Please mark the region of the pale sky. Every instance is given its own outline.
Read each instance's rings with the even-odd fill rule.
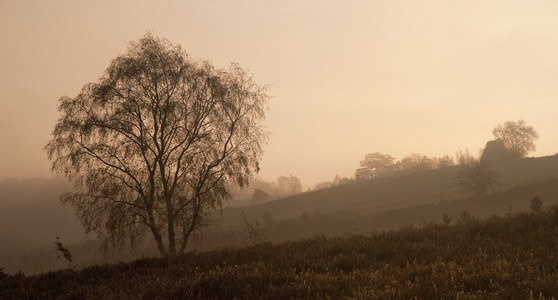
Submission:
[[[210,60],[218,67],[227,67],[232,61],[251,71],[259,84],[269,84],[272,97],[266,125],[271,134],[261,166],[261,177],[270,181],[281,175],[298,175],[306,189],[339,175],[351,177],[366,152],[382,152],[400,159],[411,152],[431,156],[454,155],[457,150],[467,148],[474,154],[492,138],[492,128],[505,121],[523,119],[537,130],[540,136],[534,157],[558,153],[558,1],[447,1],[387,1],[357,0],[339,1],[317,0],[267,1],[255,0],[233,1],[52,1],[0,0],[0,179],[8,177],[50,177],[50,163],[42,150],[57,119],[57,100],[63,95],[75,97],[83,85],[98,79],[114,57],[126,51],[128,43],[141,37],[147,30],[181,45],[194,58]]]

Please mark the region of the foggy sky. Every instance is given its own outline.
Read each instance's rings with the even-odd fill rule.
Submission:
[[[351,176],[366,152],[380,152],[389,154],[399,159],[412,152],[433,156],[454,155],[457,150],[467,148],[474,154],[492,138],[491,130],[503,121],[523,119],[541,134],[534,157],[558,153],[558,135],[555,130],[558,118],[558,2],[554,1],[326,1],[322,0],[306,1],[39,1],[0,0],[0,179],[8,177],[48,177],[50,164],[42,150],[58,117],[56,110],[58,98],[64,95],[75,97],[84,84],[98,80],[113,58],[125,52],[129,41],[139,39],[148,28],[156,35],[180,44],[193,58],[206,59],[223,68],[234,61],[253,73],[257,83],[270,85],[271,103],[266,125],[271,137],[262,162],[261,177],[270,181],[281,175],[297,175],[307,188],[338,175]]]

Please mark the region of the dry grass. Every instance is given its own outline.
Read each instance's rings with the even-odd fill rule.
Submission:
[[[346,298],[389,299],[407,299],[416,297],[420,299],[511,299],[548,298],[558,294],[558,207],[538,214],[521,214],[511,217],[493,217],[483,221],[474,219],[449,226],[431,224],[418,228],[408,227],[397,231],[380,233],[370,236],[321,237],[276,245],[265,243],[250,247],[190,254],[174,258],[144,259],[127,264],[95,266],[79,271],[60,271],[34,276],[0,274],[0,299],[38,298],[81,299],[121,298],[126,299],[174,299],[179,298],[232,299],[277,299],[310,298],[337,299]]]

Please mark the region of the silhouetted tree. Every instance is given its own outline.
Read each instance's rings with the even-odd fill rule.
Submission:
[[[480,159],[468,164],[461,166],[461,169],[458,174],[458,178],[459,184],[467,190],[473,192],[477,198],[478,197],[485,195],[494,190],[496,186],[496,173],[492,170],[490,168],[488,164],[485,160]]]
[[[72,268],[71,267],[71,264],[73,260],[72,255],[69,249],[64,246],[61,241],[58,235],[56,238],[55,244],[56,246],[56,250],[60,252],[63,258],[64,257],[68,262],[68,269]],[[56,257],[58,258],[62,257],[60,256]]]
[[[252,174],[258,171],[258,163],[266,137],[261,124],[264,118],[268,97],[264,88],[256,84],[242,68],[233,63],[228,70],[216,69],[208,62],[195,62],[177,45],[148,33],[140,39],[131,43],[128,52],[115,58],[98,82],[86,84],[76,98],[60,97],[58,109],[61,115],[52,134],[52,138],[45,147],[49,158],[53,160],[53,170],[74,180],[77,191],[61,195],[62,202],[73,206],[86,230],[106,233],[105,246],[122,247],[128,243],[131,247],[149,232],[153,237],[161,254],[173,255],[183,252],[192,233],[199,226],[202,215],[217,209],[228,196],[230,184],[245,185]]]
[[[535,129],[531,126],[526,125],[525,121],[521,120],[517,121],[506,121],[503,126],[499,124],[493,131],[495,138],[500,140],[506,148],[510,151],[518,153],[520,157],[525,157],[530,152],[536,149],[534,142],[538,139],[539,136]]]
[[[368,180],[378,176],[388,174],[394,170],[394,158],[389,155],[376,152],[377,153],[369,153],[365,155],[364,160],[361,161],[359,167],[355,173],[355,180],[360,181],[364,180]]]
[[[505,163],[518,158],[522,155],[518,152],[513,150],[508,149],[500,139],[496,139],[488,142],[482,152],[481,160],[483,159],[490,163],[497,164]]]

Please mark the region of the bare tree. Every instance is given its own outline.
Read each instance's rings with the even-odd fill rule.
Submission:
[[[534,142],[539,138],[539,136],[535,129],[531,126],[526,125],[525,121],[521,120],[517,121],[506,121],[503,126],[500,124],[493,130],[493,134],[498,141],[499,139],[509,151],[516,152],[521,157],[525,157],[530,152],[536,149]]]
[[[86,84],[76,98],[60,97],[58,109],[61,115],[45,148],[54,170],[72,179],[77,190],[61,196],[62,203],[72,205],[86,230],[105,234],[105,246],[121,248],[127,245],[133,246],[149,232],[153,237],[161,254],[171,256],[184,251],[189,238],[201,222],[202,216],[219,208],[229,195],[229,184],[246,185],[250,175],[259,170],[258,164],[267,136],[262,127],[268,99],[265,88],[257,85],[249,75],[235,63],[228,70],[216,69],[210,63],[192,61],[180,46],[147,33],[140,39],[130,43],[127,53],[116,57],[99,80],[95,83]]]

